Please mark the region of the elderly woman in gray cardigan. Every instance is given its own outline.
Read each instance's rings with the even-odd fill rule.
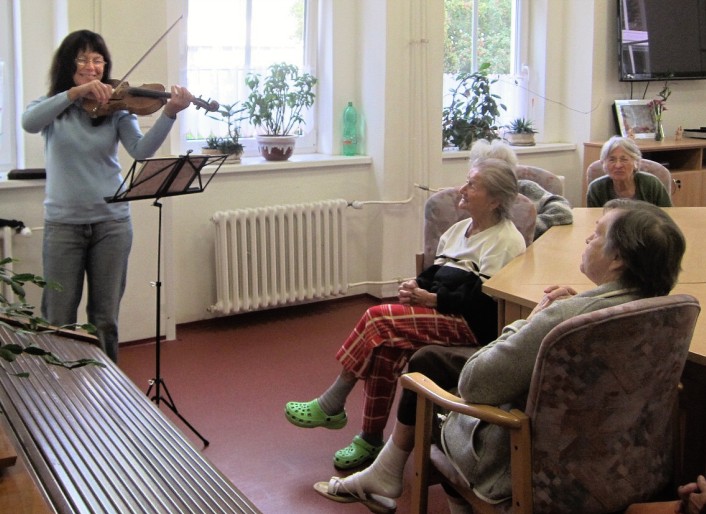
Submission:
[[[676,284],[685,247],[685,237],[670,217],[656,206],[639,201],[617,200],[606,204],[606,210],[587,239],[580,266],[581,271],[598,287],[578,295],[572,288],[553,286],[546,289],[544,297],[526,320],[519,320],[505,327],[498,338],[486,346],[463,353],[445,348],[430,348],[416,352],[409,364],[409,371],[420,371],[443,387],[450,389],[457,385],[461,397],[470,402],[522,409],[526,401],[535,361],[542,340],[559,323],[574,316],[642,298],[667,295]],[[315,490],[330,499],[341,503],[362,502],[375,513],[394,512],[396,498],[401,495],[404,465],[414,445],[415,395],[405,390],[400,402],[393,434],[371,466],[365,470],[345,478],[332,477],[329,481],[315,484]],[[473,417],[451,414],[444,425],[442,433],[442,446],[453,463],[472,485],[477,495],[492,502],[501,502],[511,496],[510,476],[509,435],[503,428],[488,425]],[[449,503],[452,513],[471,512],[467,506],[450,498]]]

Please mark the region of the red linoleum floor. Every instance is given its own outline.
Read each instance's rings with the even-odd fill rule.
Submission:
[[[338,474],[332,465],[333,452],[349,444],[360,429],[362,398],[361,385],[357,386],[349,398],[347,409],[350,423],[342,430],[302,429],[289,424],[284,417],[284,404],[290,400],[307,401],[321,393],[339,373],[340,367],[334,358],[335,353],[364,310],[379,301],[371,297],[356,297],[229,317],[178,326],[176,341],[162,342],[160,375],[179,412],[210,444],[202,452],[226,476],[265,514],[365,513],[369,510],[361,505],[343,505],[329,501],[314,492],[312,484]],[[156,376],[154,340],[121,347],[119,365],[138,387],[146,391],[150,380]],[[430,490],[430,514],[448,513],[444,494],[439,485]],[[199,449],[203,447],[199,438],[162,404],[161,408]],[[409,512],[409,489],[412,474],[410,461],[407,466],[405,492],[398,502],[398,513]],[[386,436],[394,423],[391,418]],[[167,397],[163,388],[160,396]]]

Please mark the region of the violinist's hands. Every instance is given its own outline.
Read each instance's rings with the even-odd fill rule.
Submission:
[[[427,291],[419,287],[416,280],[411,280],[401,283],[398,291],[398,297],[401,304],[414,305],[418,305],[432,308],[436,308],[436,294]]]
[[[545,295],[535,307],[527,318],[529,320],[536,313],[548,307],[558,300],[568,298],[577,294],[577,291],[568,286],[562,286],[555,285],[547,287],[544,291]]]
[[[684,485],[678,488],[678,494],[681,500],[681,501],[676,512],[683,514],[698,514],[705,511],[706,503],[706,479],[703,475],[699,475],[696,482]]]
[[[113,89],[110,84],[106,84],[97,79],[83,84],[72,87],[68,91],[69,100],[74,101],[80,98],[88,98],[96,101],[101,105],[105,104],[109,101],[113,94]]]
[[[193,95],[185,88],[174,84],[171,88],[171,97],[167,102],[164,109],[164,114],[173,119],[176,118],[177,113],[188,107],[193,99]]]

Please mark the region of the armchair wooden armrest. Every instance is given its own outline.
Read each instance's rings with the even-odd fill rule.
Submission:
[[[403,374],[403,387],[412,390],[417,394],[429,399],[435,404],[447,410],[457,412],[508,428],[520,428],[527,416],[519,410],[508,412],[493,406],[468,403],[458,396],[443,389],[425,375],[416,372]]]
[[[434,382],[421,373],[408,373],[401,376],[401,386],[417,393],[417,411],[416,415],[414,464],[415,470],[411,504],[413,514],[421,514],[426,512],[428,499],[428,482],[430,474],[430,453],[434,404],[444,409],[475,417],[484,421],[502,426],[510,430],[512,451],[511,471],[513,478],[513,513],[531,512],[532,504],[531,475],[531,440],[529,419],[522,411],[514,410],[508,412],[492,406],[467,403],[461,398],[441,388]],[[493,506],[477,498],[471,489],[461,490],[455,488],[473,507],[475,513],[497,512]]]

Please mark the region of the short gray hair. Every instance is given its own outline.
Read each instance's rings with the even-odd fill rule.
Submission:
[[[613,136],[603,144],[600,154],[600,161],[604,162],[615,149],[620,148],[624,150],[630,157],[636,161],[636,165],[641,160],[642,156],[640,149],[634,141],[630,138],[618,136]]]
[[[471,162],[481,158],[492,158],[504,160],[514,168],[518,165],[518,158],[515,152],[510,146],[510,145],[499,139],[495,139],[491,142],[485,139],[479,139],[471,146],[469,160]]]
[[[517,198],[518,192],[518,183],[513,168],[507,161],[495,158],[481,158],[472,161],[471,168],[478,171],[481,182],[486,189],[489,195],[500,202],[497,212],[501,219],[511,219],[512,208]]]

